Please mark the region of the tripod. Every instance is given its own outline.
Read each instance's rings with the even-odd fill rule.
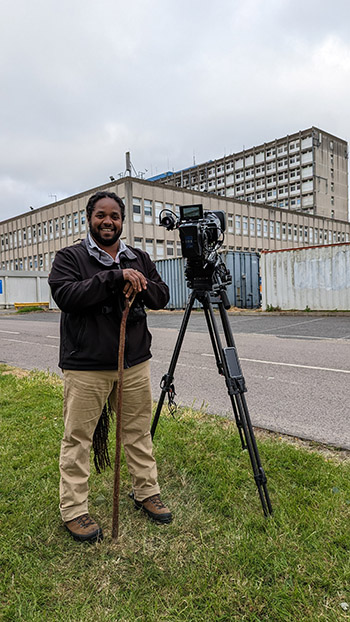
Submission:
[[[207,285],[193,290],[189,297],[168,371],[163,377],[161,383],[161,392],[151,429],[151,434],[153,439],[166,394],[171,395],[174,391],[173,382],[175,369],[190,316],[195,300],[199,301],[203,308],[219,374],[224,375],[241,441],[242,449],[248,449],[250,459],[263,510],[265,517],[272,513],[272,508],[268,493],[266,476],[261,463],[252,425],[245,397],[246,387],[226,310],[230,307],[226,292],[225,285],[221,284],[215,287],[215,292],[212,283],[209,290]],[[217,303],[227,346],[223,348],[214,312],[213,305]]]

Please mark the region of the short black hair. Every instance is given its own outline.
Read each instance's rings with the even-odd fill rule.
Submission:
[[[124,221],[125,217],[125,205],[121,198],[112,192],[103,191],[99,191],[90,197],[86,206],[86,212],[88,221],[90,222],[92,213],[94,209],[97,202],[98,201],[103,198],[110,198],[116,201],[119,206],[121,211],[122,221]]]

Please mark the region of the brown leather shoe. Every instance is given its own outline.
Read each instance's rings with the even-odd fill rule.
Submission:
[[[172,515],[169,509],[162,502],[159,494],[157,494],[146,498],[142,501],[138,501],[134,499],[135,506],[137,509],[141,509],[153,520],[159,523],[170,523],[172,520]]]
[[[75,540],[81,542],[88,542],[92,543],[103,539],[103,534],[102,530],[96,522],[86,513],[70,521],[65,522],[64,524],[66,528]]]

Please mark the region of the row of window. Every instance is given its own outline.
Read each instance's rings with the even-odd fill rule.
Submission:
[[[0,238],[0,251],[26,246],[50,239],[63,237],[69,235],[83,233],[86,229],[86,220],[85,209],[81,211],[59,217],[2,234]],[[158,224],[160,212],[164,209],[170,210],[179,216],[179,205],[177,205],[133,197],[133,218],[135,222],[153,223],[155,218]],[[147,251],[154,258],[170,257],[181,255],[181,247],[178,242],[176,248],[173,241],[167,241],[165,246],[162,240],[145,239],[135,238],[135,245]],[[307,237],[316,243],[337,242],[348,241],[349,235],[315,228],[305,227],[311,232]],[[288,198],[278,201],[278,207],[296,209],[301,208],[301,198],[288,196],[288,193],[299,192],[300,184],[296,183],[290,186],[282,186],[280,196],[286,194]],[[40,255],[22,259],[27,262],[27,268],[23,265],[23,269],[45,269],[51,265],[47,252],[44,256]],[[261,236],[266,227],[261,223],[267,223],[267,219],[255,218],[251,217],[249,230],[251,235]],[[261,192],[246,198],[251,201],[270,201],[276,197],[276,190],[272,189],[265,192]],[[243,216],[242,228],[240,222],[241,216],[236,215],[235,233],[239,234],[243,231],[244,235],[248,233],[248,217]],[[268,227],[271,237],[281,238],[281,224],[272,222]],[[233,215],[228,215],[228,231],[233,234]],[[303,198],[303,207],[307,206],[306,199],[312,204],[313,198],[311,194]],[[299,241],[306,238],[301,238],[299,232]]]
[[[152,223],[155,216],[155,222],[159,225],[159,218],[161,211],[165,209],[174,212],[178,217],[180,207],[171,203],[165,203],[158,201],[154,201],[146,199],[142,200],[143,199],[137,197],[133,197],[133,218],[134,222],[139,222]]]
[[[228,233],[242,234],[247,236],[268,237],[272,239],[292,240],[297,242],[318,243],[324,244],[331,243],[349,242],[349,233],[318,228],[305,225],[300,225],[259,218],[229,214],[227,221],[227,229]]]
[[[266,164],[266,171],[282,167],[292,166],[312,160],[312,152],[310,149],[312,146],[312,138],[310,137],[302,141],[302,149],[308,149],[309,151],[300,155],[299,146],[299,141],[294,142],[289,144],[289,150],[287,144],[274,148],[270,148],[264,151],[227,161],[199,171],[199,181],[203,181],[208,177],[222,176],[226,173],[237,171],[241,171],[241,169],[256,165],[256,174],[264,174],[265,170],[265,162]],[[182,185],[192,184],[198,182],[197,171],[193,171],[189,174],[181,172],[182,180],[178,179],[178,183]],[[333,164],[334,160],[334,155],[330,153],[330,163]]]
[[[176,242],[168,240],[165,243],[164,240],[154,240],[150,238],[143,239],[135,236],[134,241],[134,247],[139,248],[145,250],[149,254],[152,259],[164,259],[165,257],[170,258],[175,257],[175,251],[177,257],[181,257],[182,253],[180,240]]]
[[[177,256],[178,257],[182,255],[180,241],[175,242],[168,240],[165,243],[164,240],[155,240],[146,238],[144,241],[142,238],[135,237],[134,242],[134,246],[147,251],[152,259],[164,259],[165,257],[170,258]],[[15,259],[1,262],[1,268],[4,270],[42,270],[49,271],[53,263],[55,252],[51,252]]]
[[[279,173],[277,177],[278,181],[289,180],[287,179],[293,180],[308,177],[313,175],[313,167],[312,165],[300,169],[300,168],[290,170]],[[254,169],[247,169],[236,174],[233,181],[239,182],[239,181],[251,179],[255,177],[264,177],[267,173],[269,176],[271,172],[274,172],[274,167],[270,168],[267,170],[263,167],[257,167],[254,175]],[[257,179],[256,183],[265,181],[262,179]],[[276,175],[272,175],[276,179]],[[267,179],[271,179],[268,175]],[[229,178],[225,181],[228,182]]]
[[[257,164],[268,160],[272,158],[279,157],[290,154],[291,155],[300,150],[300,142],[298,140],[290,143],[281,145],[276,148],[272,147],[264,151],[257,152],[257,153],[245,156],[245,158],[241,157],[217,165],[215,169],[214,165],[208,169],[208,175],[214,175],[215,173],[218,175],[222,174],[226,171],[230,171],[242,167],[243,163],[247,166],[255,163]],[[308,137],[302,141],[301,149],[309,149],[312,145],[312,138]]]
[[[76,212],[39,223],[5,233],[0,236],[0,248],[3,250],[22,247],[51,239],[63,237],[75,234],[86,232],[86,215],[85,210],[81,210],[80,213]]]
[[[22,270],[26,271],[37,270],[42,270],[49,271],[50,268],[53,262],[55,253],[51,252],[52,253],[47,253],[20,258],[15,259],[1,262],[1,268],[4,270]]]
[[[228,232],[233,233],[235,228],[236,235],[241,235],[262,238],[279,239],[297,242],[304,244],[320,244],[349,242],[349,233],[339,232],[283,222],[270,221],[266,219],[256,218],[237,215],[228,215]],[[174,257],[176,251],[176,256],[181,257],[181,241],[174,242],[169,240],[165,242],[162,240],[144,239],[136,237],[134,241],[134,246],[147,251],[152,259],[156,260]],[[42,270],[49,271],[54,259],[55,252],[51,252],[1,262],[1,270]],[[244,250],[256,251],[255,247],[244,247]],[[234,246],[227,246],[228,249],[234,250]],[[235,250],[243,250],[238,245]]]
[[[246,177],[254,177],[254,171],[256,176],[263,175],[272,172],[290,167],[300,166],[300,155],[295,155],[288,158],[283,159],[277,162],[271,162],[266,164],[266,166],[258,166],[255,168],[250,168],[236,172],[235,179],[237,181]],[[186,175],[181,179],[177,179],[177,185],[186,186],[194,184],[198,182],[202,182],[206,180],[206,175],[205,171],[201,171],[198,176],[195,172],[190,175]],[[211,177],[215,177],[215,169],[209,169],[208,174],[209,186],[210,183],[215,184],[215,179],[210,179]],[[217,167],[217,175],[223,177],[225,172],[224,168]],[[303,163],[307,164],[307,163],[312,162],[312,152],[310,152],[309,157],[304,159]],[[230,170],[226,165],[226,174]],[[232,177],[232,182],[233,180],[233,174]]]
[[[262,183],[247,182],[244,184],[237,184],[235,189],[237,194],[246,191],[253,191],[259,188],[265,188],[265,184],[264,180],[257,180],[257,182],[261,181]],[[289,185],[282,185],[278,187],[278,194],[284,194],[293,193],[297,192],[300,193],[301,186],[300,182],[294,182],[288,186]],[[271,178],[267,178],[266,183],[266,187],[272,186],[276,186],[276,177],[272,176]],[[306,182],[307,184],[307,191],[313,190],[313,184],[312,179],[310,182]],[[303,191],[304,189],[304,183],[303,185]]]

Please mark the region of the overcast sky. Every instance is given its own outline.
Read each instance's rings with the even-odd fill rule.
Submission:
[[[1,0],[0,11],[1,122],[0,143],[0,220],[20,214],[32,207],[37,208],[107,182],[110,175],[116,177],[125,170],[125,152],[130,150],[133,167],[148,176],[217,158],[314,125],[350,141],[350,1],[343,0],[164,0]]]

